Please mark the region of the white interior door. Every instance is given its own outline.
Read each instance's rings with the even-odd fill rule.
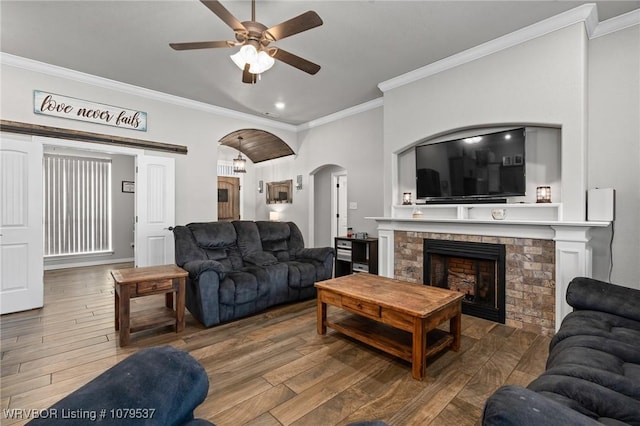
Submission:
[[[331,199],[332,209],[332,218],[331,225],[332,237],[341,236],[346,236],[348,224],[348,217],[347,180],[347,174],[332,174],[332,195]]]
[[[166,264],[171,264],[175,263],[174,250],[174,238],[170,229],[175,223],[175,164],[173,158],[138,155],[136,159],[136,213],[135,236],[135,262],[137,267]]]
[[[6,134],[0,134],[0,314],[39,308],[43,306],[43,230],[42,215],[43,211],[42,200],[42,144],[25,139],[19,139]]]
[[[348,219],[348,211],[347,184],[347,175],[339,175],[338,180],[338,236],[343,236],[347,235]]]

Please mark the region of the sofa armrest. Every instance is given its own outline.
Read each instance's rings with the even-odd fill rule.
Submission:
[[[315,260],[320,262],[324,262],[330,256],[334,256],[334,249],[330,247],[319,247],[317,248],[304,248],[300,250],[296,253],[296,258],[305,259]]]
[[[218,273],[220,280],[223,280],[225,276],[229,271],[228,268],[219,262],[214,260],[193,260],[195,261],[190,261],[184,264],[182,268],[189,272],[190,279],[197,280],[200,275],[204,272],[209,271],[214,271]]]
[[[520,386],[510,385],[500,388],[486,400],[481,422],[483,426],[529,426],[564,425],[603,426],[599,422],[540,394]]]
[[[567,289],[566,299],[568,304],[572,306],[575,310],[591,310],[605,312],[620,316],[640,322],[640,311],[637,306],[640,306],[640,290],[621,286],[590,278],[578,277],[572,280]]]
[[[146,424],[169,425],[182,425],[194,419],[193,411],[207,396],[209,383],[206,371],[192,356],[185,352],[167,345],[140,350],[109,369],[88,383],[64,398],[49,408],[47,418],[42,417],[32,420],[29,425],[48,425],[91,424],[93,413],[97,415],[97,423],[104,425],[141,425]],[[69,413],[83,414],[77,418],[68,418]],[[58,414],[55,419],[51,413]]]

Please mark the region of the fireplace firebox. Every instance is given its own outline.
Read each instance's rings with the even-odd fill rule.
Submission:
[[[461,292],[465,295],[462,305],[462,313],[505,324],[505,245],[497,244],[461,241],[424,239],[424,252],[423,278],[424,284]]]

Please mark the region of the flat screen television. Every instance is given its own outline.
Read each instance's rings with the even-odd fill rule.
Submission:
[[[416,147],[416,167],[417,199],[426,202],[455,202],[500,200],[510,196],[525,196],[526,181],[525,170],[525,127],[507,130],[440,142],[420,145]]]

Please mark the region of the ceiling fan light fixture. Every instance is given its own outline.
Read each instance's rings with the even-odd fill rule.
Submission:
[[[258,53],[255,47],[251,44],[246,44],[241,47],[239,51],[233,55],[230,56],[234,63],[242,70],[244,70],[245,64],[249,63],[250,64],[254,63],[258,57]]]
[[[260,74],[270,69],[275,63],[275,59],[268,54],[268,53],[264,51],[260,51],[257,55],[255,60],[252,62],[250,64],[249,72],[253,74]]]

